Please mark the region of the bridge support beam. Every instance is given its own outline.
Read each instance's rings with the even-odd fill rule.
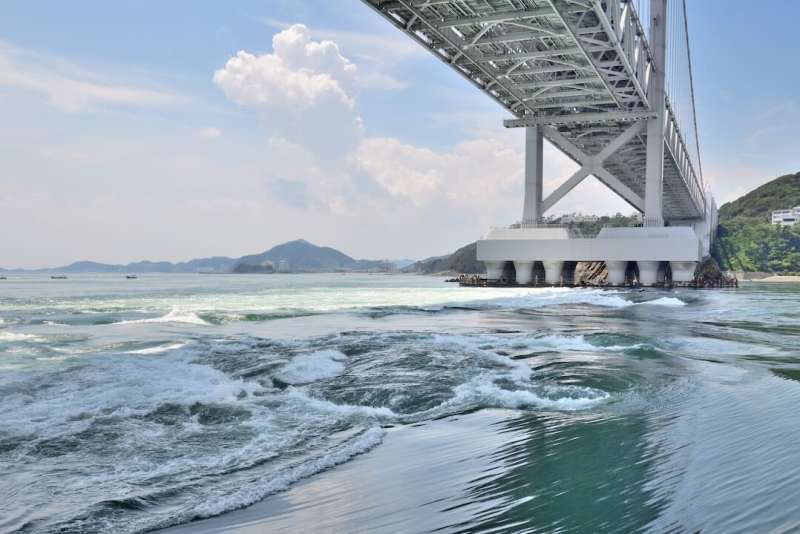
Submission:
[[[663,178],[664,156],[665,106],[665,72],[667,13],[666,4],[667,0],[650,0],[650,25],[651,33],[650,40],[653,63],[652,78],[650,82],[648,99],[656,118],[649,119],[647,126],[647,151],[645,185],[645,199],[644,220],[645,226],[663,226]]]
[[[543,135],[542,128],[538,126],[525,127],[525,171],[524,202],[522,224],[535,224],[543,214],[542,206],[543,184]]]
[[[643,199],[602,166],[605,160],[622,147],[632,140],[643,129],[643,122],[637,121],[631,124],[596,155],[587,154],[552,127],[547,127],[544,132],[549,141],[582,165],[577,171],[541,202],[541,213],[545,212],[580,183],[589,175],[593,175],[639,211],[644,211],[644,203]]]

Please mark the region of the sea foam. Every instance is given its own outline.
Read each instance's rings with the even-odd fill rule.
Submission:
[[[289,384],[304,384],[339,375],[344,371],[347,356],[337,350],[323,350],[296,356],[288,363],[278,370],[275,377]]]
[[[11,332],[0,332],[0,342],[4,341],[9,342],[28,341],[37,342],[44,340],[40,337],[32,334],[28,334]]]
[[[639,303],[641,305],[653,305],[671,307],[682,307],[687,305],[687,303],[677,298],[673,297],[662,297],[657,299],[656,299]]]
[[[480,376],[458,386],[454,390],[455,395],[450,402],[454,404],[476,404],[481,407],[498,407],[514,409],[529,407],[556,410],[570,411],[587,409],[596,406],[610,397],[606,392],[587,387],[573,386],[552,386],[541,392],[532,391],[527,389],[506,389],[497,385],[492,377]]]
[[[586,305],[613,308],[624,308],[635,304],[624,298],[617,292],[612,290],[595,289],[549,288],[541,290],[534,290],[513,296],[496,298],[482,301],[473,301],[481,307],[512,308],[516,309],[535,308],[563,305]]]
[[[209,323],[198,316],[196,313],[174,309],[164,316],[153,318],[121,321],[115,324],[135,324],[158,323],[181,323],[199,325],[209,325]]]
[[[155,346],[137,350],[128,351],[129,354],[136,354],[147,355],[158,354],[170,351],[179,349],[187,345],[184,343],[177,342],[179,343],[173,343]]]

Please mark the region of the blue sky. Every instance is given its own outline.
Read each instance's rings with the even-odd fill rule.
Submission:
[[[490,225],[514,222],[521,211],[522,132],[501,129],[502,110],[356,0],[189,1],[47,2],[5,1],[0,27],[0,199],[0,267],[57,265],[80,259],[121,262],[143,259],[179,260],[208,255],[243,255],[298,237],[339,248],[355,257],[423,257],[445,252],[479,237]],[[800,75],[792,24],[800,15],[800,3],[770,0],[755,13],[751,3],[726,0],[689,0],[689,10],[704,172],[719,201],[729,200],[778,175],[800,170],[796,146],[800,131]],[[590,179],[556,206],[552,212],[629,212],[630,208]],[[550,149],[546,167],[546,189],[570,175],[572,164]],[[273,51],[273,37],[285,48]]]

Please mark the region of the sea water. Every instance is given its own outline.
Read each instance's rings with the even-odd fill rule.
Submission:
[[[734,290],[701,291],[679,290],[461,288],[430,276],[327,274],[323,275],[143,275],[132,281],[117,275],[76,275],[62,281],[43,276],[15,276],[0,282],[0,531],[47,532],[141,532],[223,514],[295,488],[298,482],[331,477],[353,460],[391,446],[391,433],[407,427],[406,444],[423,439],[425,425],[459,417],[500,412],[508,415],[477,432],[436,435],[436,450],[483,450],[479,435],[496,447],[478,455],[494,461],[493,474],[474,478],[457,462],[418,486],[425,504],[407,504],[408,517],[426,519],[402,525],[407,530],[479,531],[789,531],[800,526],[800,286],[753,284]],[[450,524],[451,507],[435,507],[437,481],[460,476],[464,486],[449,485],[461,512]],[[406,474],[432,460],[401,455],[390,461]],[[399,474],[370,488],[371,495],[403,481]],[[359,506],[341,512],[357,519]]]

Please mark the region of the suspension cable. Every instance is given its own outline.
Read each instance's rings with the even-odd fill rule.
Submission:
[[[699,170],[701,184],[704,192],[706,188],[703,175],[701,158],[700,155],[700,147],[697,120],[693,78],[690,46],[689,42],[688,23],[686,0],[682,1],[683,6],[684,24],[687,50],[689,77],[690,92],[693,116],[695,139],[697,154],[698,172]]]

